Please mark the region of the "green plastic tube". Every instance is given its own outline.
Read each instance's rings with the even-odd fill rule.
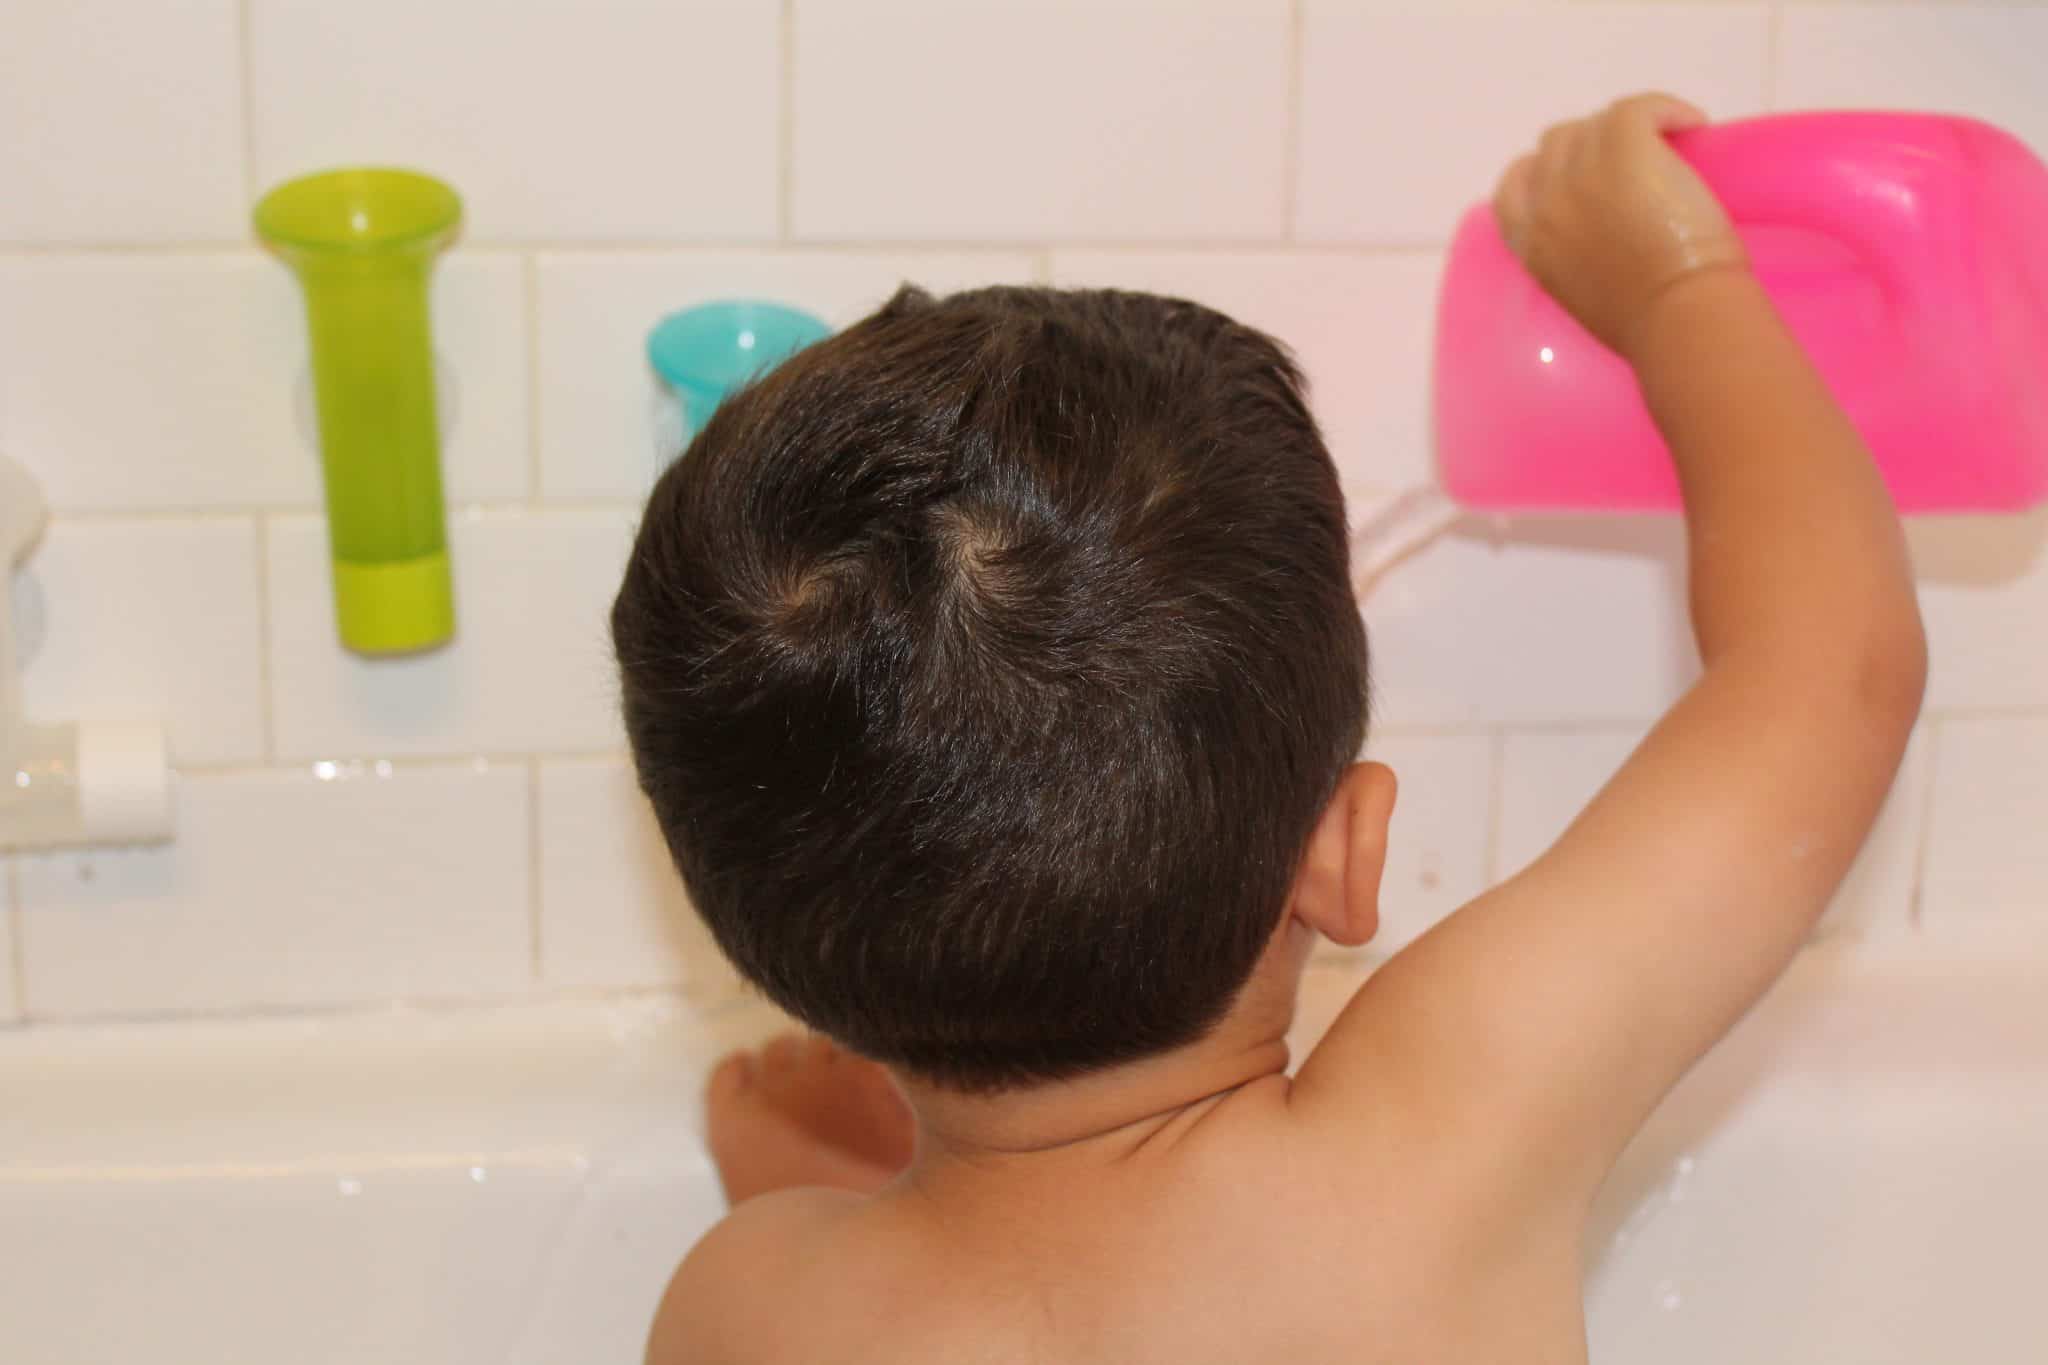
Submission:
[[[257,234],[294,270],[302,288],[307,317],[328,517],[334,598],[341,641],[350,649],[369,654],[405,653],[434,647],[450,639],[456,625],[439,457],[439,433],[427,288],[435,258],[454,236],[462,211],[454,190],[429,176],[396,169],[349,168],[310,175],[278,186],[263,197],[253,212]]]

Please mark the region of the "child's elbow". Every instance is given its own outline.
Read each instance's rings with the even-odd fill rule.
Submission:
[[[1902,620],[1874,624],[1865,634],[1856,653],[1851,689],[1858,712],[1875,723],[1902,731],[1910,730],[1919,716],[1925,696],[1930,662],[1924,628],[1917,608],[1901,614]]]

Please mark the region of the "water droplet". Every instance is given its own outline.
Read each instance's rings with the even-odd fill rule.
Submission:
[[[1546,346],[1540,349],[1539,353],[1539,357],[1542,363],[1547,364],[1553,363],[1555,358],[1555,353],[1553,348]]]
[[[738,335],[737,341],[740,349],[749,351],[755,348],[757,341],[756,334],[750,330],[743,330]]]
[[[375,761],[373,772],[379,778],[388,778],[392,775],[393,767],[389,759],[380,759]]]
[[[362,1181],[353,1178],[343,1177],[337,1181],[338,1192],[343,1197],[352,1197],[360,1194],[362,1190]]]
[[[1683,1301],[1682,1294],[1675,1282],[1667,1279],[1659,1282],[1655,1292],[1658,1305],[1666,1311],[1673,1311],[1682,1306]]]
[[[324,781],[333,781],[339,773],[339,766],[336,762],[323,760],[312,764],[312,773],[317,780]]]
[[[479,1166],[471,1166],[469,1170],[469,1176],[472,1182],[481,1184],[487,1180],[488,1176],[486,1168]]]

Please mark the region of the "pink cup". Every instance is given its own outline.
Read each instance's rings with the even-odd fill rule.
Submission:
[[[1726,205],[1749,249],[1760,281],[1872,449],[1903,512],[2013,511],[2048,499],[2048,168],[2014,137],[1974,119],[1916,114],[1832,113],[1766,117],[1683,132],[1671,140]],[[1508,252],[1489,206],[1470,211],[1454,242],[1440,300],[1435,386],[1436,435],[1441,482],[1457,502],[1485,510],[1661,510],[1680,506],[1676,476],[1627,366],[1564,314]]]

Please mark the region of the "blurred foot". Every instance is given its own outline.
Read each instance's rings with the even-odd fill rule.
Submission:
[[[913,1152],[915,1131],[913,1115],[883,1067],[845,1051],[823,1037],[783,1034],[757,1052],[742,1050],[724,1058],[709,1078],[706,1095],[708,1139],[729,1203],[735,1206],[752,1196],[794,1186],[825,1186],[871,1194],[891,1182],[908,1165]]]

